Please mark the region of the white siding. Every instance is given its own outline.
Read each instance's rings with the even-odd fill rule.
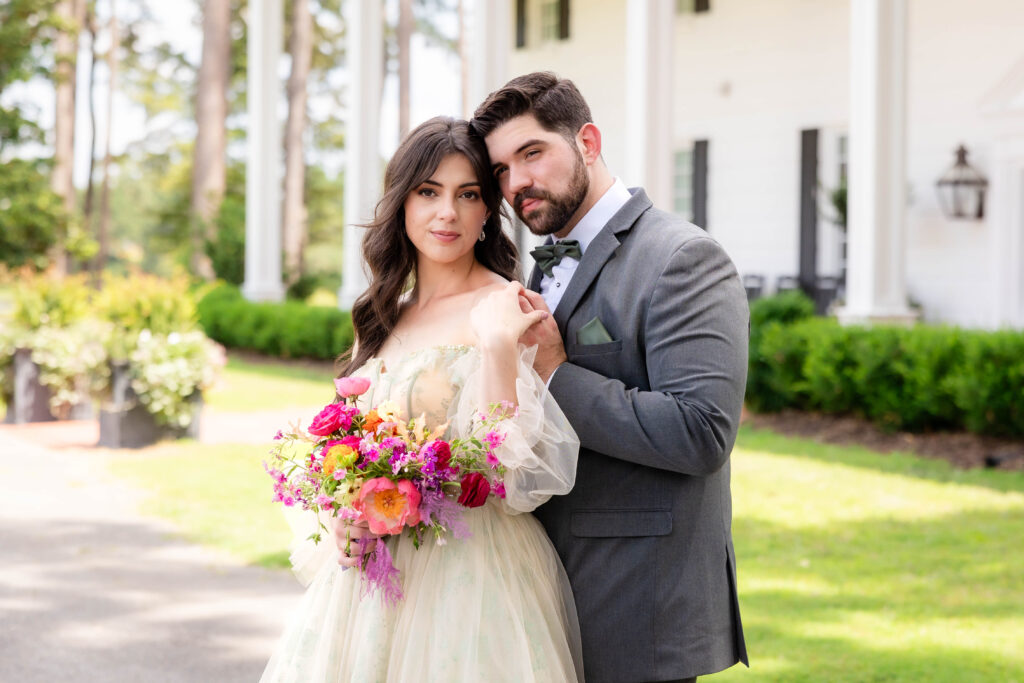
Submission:
[[[712,0],[709,13],[679,15],[676,19],[674,139],[665,143],[676,149],[697,139],[708,139],[708,222],[711,233],[722,242],[742,272],[766,274],[771,290],[778,275],[796,274],[798,262],[800,129],[820,128],[819,170],[824,187],[835,185],[834,152],[830,147],[847,126],[849,93],[849,0]],[[975,326],[993,326],[1005,284],[992,275],[1007,231],[1024,231],[1024,225],[1005,225],[1001,242],[991,221],[949,221],[940,213],[934,182],[952,162],[954,148],[962,142],[970,149],[970,161],[992,180],[997,150],[1024,143],[1024,3],[1014,0],[909,0],[907,121],[908,247],[907,279],[910,296],[923,305],[926,319]],[[625,0],[576,1],[572,3],[570,40],[539,44],[539,2],[530,2],[527,48],[513,51],[509,63],[512,75],[547,68],[575,81],[589,101],[604,140],[605,158],[614,174],[624,163]],[[985,214],[1021,217],[1021,211],[999,211],[993,201],[1020,201],[1024,187],[989,194]],[[838,248],[836,236],[820,234],[819,273],[835,274],[837,256],[821,252]],[[1002,93],[1004,104],[993,106],[993,93]],[[822,196],[822,213],[831,214]]]

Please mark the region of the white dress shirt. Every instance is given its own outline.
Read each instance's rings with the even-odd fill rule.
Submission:
[[[632,196],[620,179],[616,178],[613,184],[580,220],[564,238],[554,238],[555,243],[566,239],[573,239],[578,241],[584,255],[588,246],[608,222]],[[551,311],[555,310],[579,264],[576,259],[566,257],[553,267],[551,276],[543,275],[540,284],[540,292]]]

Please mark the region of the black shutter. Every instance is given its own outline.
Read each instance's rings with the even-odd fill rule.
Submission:
[[[692,197],[692,209],[693,215],[692,222],[705,230],[708,230],[707,219],[707,178],[708,156],[708,140],[695,140],[693,150]]]
[[[695,0],[694,9],[694,13],[704,12],[708,12],[710,9],[710,0]]]
[[[526,44],[526,0],[516,0],[516,48],[523,48]]]
[[[562,40],[569,38],[569,24],[570,0],[559,0],[559,28],[558,38]]]
[[[817,265],[817,225],[818,209],[817,204],[818,190],[817,186],[818,170],[818,145],[819,131],[815,129],[801,130],[800,155],[801,160],[800,177],[800,221],[799,244],[799,281],[801,289],[808,294],[813,294],[816,285]]]

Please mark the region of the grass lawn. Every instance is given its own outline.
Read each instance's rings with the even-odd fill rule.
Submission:
[[[331,401],[334,397],[332,381],[334,374],[327,370],[298,364],[274,362],[258,362],[231,355],[216,385],[203,395],[206,405],[214,410],[233,411],[247,411],[270,410],[300,406],[321,406]]]
[[[111,467],[113,473],[138,485],[151,494],[144,506],[144,511],[170,520],[190,539],[228,552],[249,563],[269,567],[289,567],[287,546],[292,536],[278,505],[271,503],[271,481],[260,465],[268,449],[257,445],[211,445],[183,441],[177,443],[167,442],[126,455],[115,455]]]
[[[752,668],[736,667],[712,679],[723,681],[1024,681],[1024,473],[953,470],[944,463],[906,455],[883,455],[856,448],[825,445],[744,428],[733,457],[734,538],[738,556],[741,606]],[[270,482],[260,466],[264,448],[249,446],[212,446],[184,443],[162,445],[115,461],[114,471],[153,491],[150,510],[175,522],[193,539],[225,549],[246,560],[266,566],[285,566],[288,532],[280,512],[270,501]]]

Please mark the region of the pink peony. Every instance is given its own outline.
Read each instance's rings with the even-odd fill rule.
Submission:
[[[366,518],[371,532],[381,535],[399,534],[405,525],[414,526],[420,522],[419,505],[421,497],[411,480],[399,480],[397,483],[382,477],[367,480],[361,487],[357,498],[352,505]]]
[[[370,385],[370,381],[368,378],[356,377],[343,377],[334,379],[334,382],[338,395],[342,397],[357,396],[366,392]]]
[[[308,430],[310,433],[319,436],[327,436],[340,429],[345,431],[351,424],[351,409],[340,403],[332,403],[324,407],[314,418]]]

